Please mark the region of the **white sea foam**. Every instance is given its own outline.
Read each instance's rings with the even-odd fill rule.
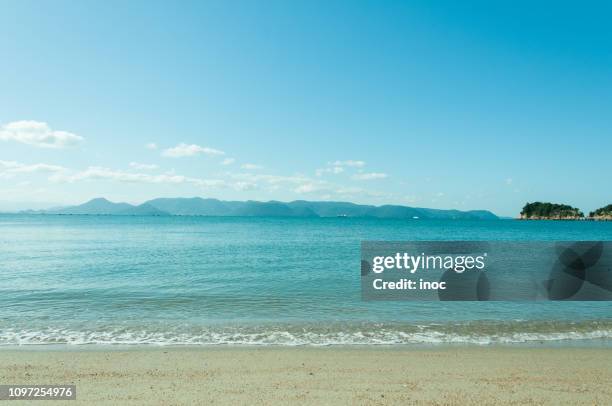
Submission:
[[[281,330],[277,329],[251,329],[247,330],[235,329],[204,330],[197,332],[166,332],[122,329],[103,331],[79,331],[63,329],[46,329],[42,331],[16,330],[5,330],[0,333],[0,346],[51,345],[154,345],[158,346],[171,345],[175,346],[220,345],[273,346],[322,346],[345,345],[399,345],[422,344],[470,344],[479,345],[586,340],[612,340],[612,328],[575,331],[541,332],[511,332],[495,334],[470,333],[464,334],[426,328],[416,328],[421,331],[406,331],[385,328],[367,331],[360,330],[332,331],[310,331],[306,329]]]

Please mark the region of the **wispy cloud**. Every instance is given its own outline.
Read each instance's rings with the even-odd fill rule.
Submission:
[[[226,186],[226,182],[218,179],[204,179],[172,174],[164,174],[154,175],[146,173],[138,173],[128,172],[101,167],[92,166],[82,171],[71,174],[67,174],[59,173],[51,176],[50,180],[58,182],[74,182],[90,180],[109,180],[121,182],[134,183],[174,184],[191,184],[203,187],[219,187]]]
[[[359,160],[335,160],[337,161],[328,162],[326,168],[321,168],[316,170],[315,174],[319,177],[323,176],[325,174],[332,174],[337,175],[345,172],[345,168],[362,168],[367,164],[363,161]]]
[[[13,141],[42,148],[53,148],[57,149],[76,146],[83,141],[83,137],[66,131],[52,130],[47,123],[43,122],[27,120],[21,121],[14,121],[0,127],[0,140],[5,141]]]
[[[231,178],[241,181],[245,181],[249,182],[256,183],[262,182],[270,184],[303,184],[301,183],[312,181],[310,178],[300,175],[287,176],[279,175],[268,174],[252,173],[227,173],[226,175]]]
[[[156,143],[148,143],[144,145],[146,149],[154,150],[158,149],[158,147]]]
[[[298,174],[290,176],[267,174],[245,172],[241,173],[228,173],[224,175],[239,182],[247,182],[256,185],[261,185],[260,189],[271,191],[286,190],[298,194],[310,194],[315,195],[319,198],[329,199],[334,198],[352,198],[359,197],[378,198],[387,196],[374,190],[366,189],[355,187],[348,187],[327,181],[317,177],[311,177]],[[373,174],[359,174],[367,180],[382,178],[388,175],[375,173]]]
[[[388,177],[389,176],[385,173],[372,172],[370,173],[360,173],[353,175],[352,179],[359,180],[370,180],[383,179]]]
[[[215,175],[210,179],[177,174],[174,170],[163,172],[157,164],[129,161],[129,168],[118,169],[102,166],[91,166],[81,169],[72,169],[61,166],[44,163],[27,164],[14,161],[0,160],[0,178],[14,178],[20,173],[26,174],[38,172],[47,174],[48,180],[53,183],[104,182],[116,182],[136,184],[179,185],[191,186],[202,190],[223,188],[240,192],[258,190],[264,193],[289,193],[327,199],[338,198],[344,199],[356,197],[378,197],[377,192],[339,184],[320,177],[310,176],[299,173],[291,175],[272,174],[254,170],[263,168],[262,166],[250,163],[240,164],[241,172],[234,172],[230,170]],[[327,169],[332,173],[350,172],[355,177],[366,180],[383,178],[388,175],[374,172],[366,174],[359,170],[350,170],[345,166],[336,166],[331,163]],[[191,149],[189,145],[180,144],[176,147]],[[345,178],[333,178],[338,181]]]
[[[236,173],[228,172],[224,175],[231,179],[236,190],[249,190],[261,188],[270,191],[276,191],[282,188],[287,188],[295,192],[300,186],[313,182],[321,182],[301,175],[287,176],[270,174],[266,174],[246,172]]]
[[[258,186],[256,183],[246,182],[236,182],[232,185],[235,190],[240,191],[245,191],[254,190],[258,188]]]
[[[364,197],[362,196],[373,198],[387,198],[391,196],[386,193],[379,192],[374,190],[367,190],[362,188],[356,187],[341,187],[333,191],[335,195],[341,198],[347,198],[347,199],[359,197]]]
[[[242,165],[241,164],[241,168],[247,170],[258,170],[263,168],[263,166],[255,164],[250,163],[246,163]]]
[[[294,189],[294,193],[302,194],[320,192],[329,192],[329,188],[327,184],[314,182],[305,182]]]
[[[344,172],[344,168],[341,166],[335,166],[331,167],[318,169],[316,171],[316,175],[320,177],[321,176],[326,173],[339,174]]]
[[[43,163],[29,164],[25,164],[14,161],[0,161],[0,172],[17,173],[23,173],[46,172],[59,172],[67,170],[67,169],[61,166]]]
[[[362,168],[367,164],[363,161],[359,160],[343,160],[345,161],[336,160],[338,161],[330,162],[329,165],[339,167],[349,167]]]
[[[219,150],[207,147],[203,147],[195,144],[189,144],[181,143],[176,146],[171,148],[165,149],[162,153],[163,156],[175,158],[193,156],[197,155],[202,154],[210,156],[215,156],[224,155],[225,153]]]
[[[158,165],[152,164],[147,164],[135,162],[130,162],[129,166],[132,168],[139,170],[154,170],[158,168]]]
[[[225,166],[233,164],[235,161],[235,159],[233,158],[225,158],[221,163],[221,165],[225,165]]]
[[[415,203],[419,201],[419,197],[415,195],[406,195],[408,196],[404,196],[403,200],[407,203],[411,204]]]

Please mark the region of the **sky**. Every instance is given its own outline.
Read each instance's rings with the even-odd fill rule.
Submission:
[[[563,2],[293,1],[55,1],[51,2],[2,0],[0,10],[0,209],[35,208],[79,203],[95,197],[138,203],[157,197],[211,197],[229,200],[328,200],[465,210],[488,209],[499,215],[516,216],[527,201],[563,202],[587,211],[612,203],[612,7],[607,2]]]

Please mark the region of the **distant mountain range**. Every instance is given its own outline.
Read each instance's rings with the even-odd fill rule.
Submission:
[[[74,215],[120,215],[165,216],[177,215],[194,216],[234,216],[251,217],[258,216],[281,217],[345,217],[411,219],[415,218],[424,219],[498,219],[497,215],[485,210],[477,210],[467,211],[418,208],[396,205],[385,205],[381,206],[363,205],[345,202],[311,201],[300,200],[286,203],[277,201],[260,202],[256,201],[224,201],[216,199],[195,197],[193,198],[160,198],[151,200],[139,205],[133,205],[126,203],[115,203],[103,198],[97,198],[80,205],[41,211],[27,211],[31,213]]]

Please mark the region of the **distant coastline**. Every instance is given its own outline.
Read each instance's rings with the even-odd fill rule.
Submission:
[[[211,198],[194,197],[158,198],[150,200],[138,205],[121,202],[113,202],[100,196],[78,205],[35,210],[29,209],[4,213],[47,215],[146,216],[258,217],[341,218],[408,219],[412,220],[427,219],[480,220],[515,220],[612,221],[612,204],[591,211],[587,217],[580,209],[566,204],[543,202],[526,203],[517,217],[498,216],[487,210],[474,210],[436,209],[404,206],[400,205],[365,205],[348,202],[328,201],[314,201],[298,200],[289,202],[273,201],[227,201]]]
[[[112,202],[104,198],[96,198],[80,205],[46,210],[26,210],[19,213],[32,214],[82,215],[167,216],[226,216],[249,217],[291,217],[308,218],[327,217],[352,218],[407,219],[452,219],[475,220],[495,220],[500,218],[488,210],[474,210],[468,211],[419,208],[397,205],[363,205],[347,202],[315,201],[307,201],[301,200],[289,202],[271,201],[266,202],[256,201],[226,201],[209,198],[192,197],[194,198],[159,198],[147,201],[139,205]]]

